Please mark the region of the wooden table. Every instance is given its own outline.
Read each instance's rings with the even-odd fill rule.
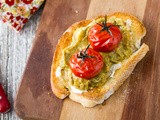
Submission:
[[[38,22],[39,22],[40,17],[43,8],[41,8],[29,21],[25,26],[23,30],[19,33],[17,33],[13,30],[12,30],[0,21],[0,72],[0,82],[2,82],[4,88],[7,93],[7,94],[12,106],[12,110],[6,114],[0,114],[0,120],[19,120],[13,109],[13,104],[16,92],[17,92],[18,88],[21,78],[23,72],[25,67],[26,63],[32,44],[33,39],[35,36],[35,34]]]

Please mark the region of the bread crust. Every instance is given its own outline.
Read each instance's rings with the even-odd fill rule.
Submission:
[[[145,44],[144,44],[134,53],[126,60],[122,62],[122,67],[116,71],[116,72],[113,78],[108,81],[103,87],[99,88],[95,88],[92,90],[87,92],[83,92],[82,94],[73,93],[73,92],[67,90],[63,85],[63,81],[57,78],[55,74],[56,70],[60,63],[59,64],[62,54],[62,52],[61,51],[68,46],[69,46],[72,41],[72,36],[74,32],[77,28],[86,26],[93,20],[85,20],[76,23],[70,26],[64,33],[57,44],[53,59],[51,70],[51,87],[53,92],[58,98],[63,99],[69,95],[69,98],[75,101],[80,103],[85,107],[92,107],[103,102],[106,99],[118,89],[129,76],[132,72],[136,65],[145,55],[149,50],[149,47]],[[146,33],[146,30],[142,23],[135,17],[131,15],[125,13],[121,13],[119,12],[108,16],[108,18],[113,16],[121,18],[124,20],[131,19],[134,26],[132,26],[135,31],[134,30],[135,33],[139,39],[143,38]],[[105,16],[99,16],[95,19],[97,19]]]

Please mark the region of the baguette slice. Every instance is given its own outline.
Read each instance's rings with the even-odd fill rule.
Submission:
[[[122,63],[122,67],[116,71],[114,75],[105,85],[100,88],[99,89],[95,88],[89,91],[85,92],[84,92],[81,94],[76,93],[71,91],[68,91],[63,84],[63,80],[60,80],[55,74],[57,68],[60,64],[60,60],[62,55],[62,50],[71,44],[72,40],[72,36],[75,30],[80,27],[84,27],[88,25],[92,20],[83,20],[85,21],[78,22],[70,26],[64,33],[60,39],[58,43],[54,54],[52,66],[51,71],[51,85],[53,93],[58,97],[58,98],[63,99],[68,96],[71,99],[74,101],[81,103],[84,107],[92,107],[98,104],[100,104],[105,100],[111,96],[123,83],[129,76],[132,72],[136,65],[146,54],[149,50],[149,47],[145,44],[143,43],[136,52],[133,53],[129,58],[124,60]],[[124,13],[122,13],[118,12],[111,15],[107,16],[109,18],[113,16],[117,17],[115,18],[120,18],[123,20],[125,20],[130,19],[132,22],[132,26],[136,35],[137,39],[137,43],[140,43],[141,39],[145,36],[146,32],[146,30],[142,23],[135,17],[131,15]],[[95,19],[97,19],[105,16],[100,16]]]

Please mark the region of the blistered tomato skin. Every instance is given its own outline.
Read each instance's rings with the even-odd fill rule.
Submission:
[[[120,29],[116,26],[111,23],[107,23],[106,26],[110,26],[109,29],[110,32],[107,32],[107,30],[103,30],[102,32],[103,27],[98,24],[96,24],[89,30],[88,39],[90,43],[94,50],[101,52],[109,52],[114,50],[118,45],[122,38],[122,35]]]
[[[70,60],[70,67],[73,73],[77,76],[81,78],[84,78],[89,79],[94,77],[99,74],[101,70],[103,67],[103,57],[97,52],[91,48],[90,47],[87,51],[87,55],[89,56],[93,56],[90,58],[85,58],[84,60],[82,59],[77,57],[78,54],[79,56],[80,52],[77,53],[72,56]],[[83,51],[84,53],[84,50]]]

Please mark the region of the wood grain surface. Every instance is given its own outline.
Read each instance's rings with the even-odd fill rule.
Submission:
[[[101,1],[95,0],[67,0],[69,1],[61,0],[48,0],[45,6],[37,33],[32,47],[32,51],[28,60],[26,67],[15,103],[15,108],[16,112],[21,118],[26,119],[46,119],[59,120],[57,119],[66,120],[117,120],[121,119],[126,120],[160,120],[160,66],[159,62],[160,56],[159,57],[160,49],[160,0],[142,0],[144,1],[133,0],[127,1],[129,0],[105,0]],[[136,16],[143,21],[147,29],[147,36],[142,40],[150,46],[150,50],[146,57],[138,64],[133,73],[127,80],[123,86],[102,105],[99,105],[93,108],[84,108],[79,104],[72,101],[68,99],[62,100],[57,99],[53,94],[50,88],[50,71],[52,60],[53,54],[58,40],[64,31],[73,23],[80,20],[85,19],[93,18],[99,15],[105,14],[109,14],[117,11],[126,12],[132,14]]]
[[[39,21],[43,8],[40,9],[40,10],[35,13],[27,23],[23,29],[20,33],[18,33],[15,31],[6,26],[7,25],[0,21],[0,81],[3,85],[3,87],[7,95],[9,100],[11,103],[12,108],[8,113],[4,114],[0,114],[0,120],[20,120],[20,119],[16,114],[13,108],[13,105],[16,93],[18,89],[19,84],[21,80],[21,77],[23,73],[30,50],[34,36],[35,36],[36,29],[39,22]]]

